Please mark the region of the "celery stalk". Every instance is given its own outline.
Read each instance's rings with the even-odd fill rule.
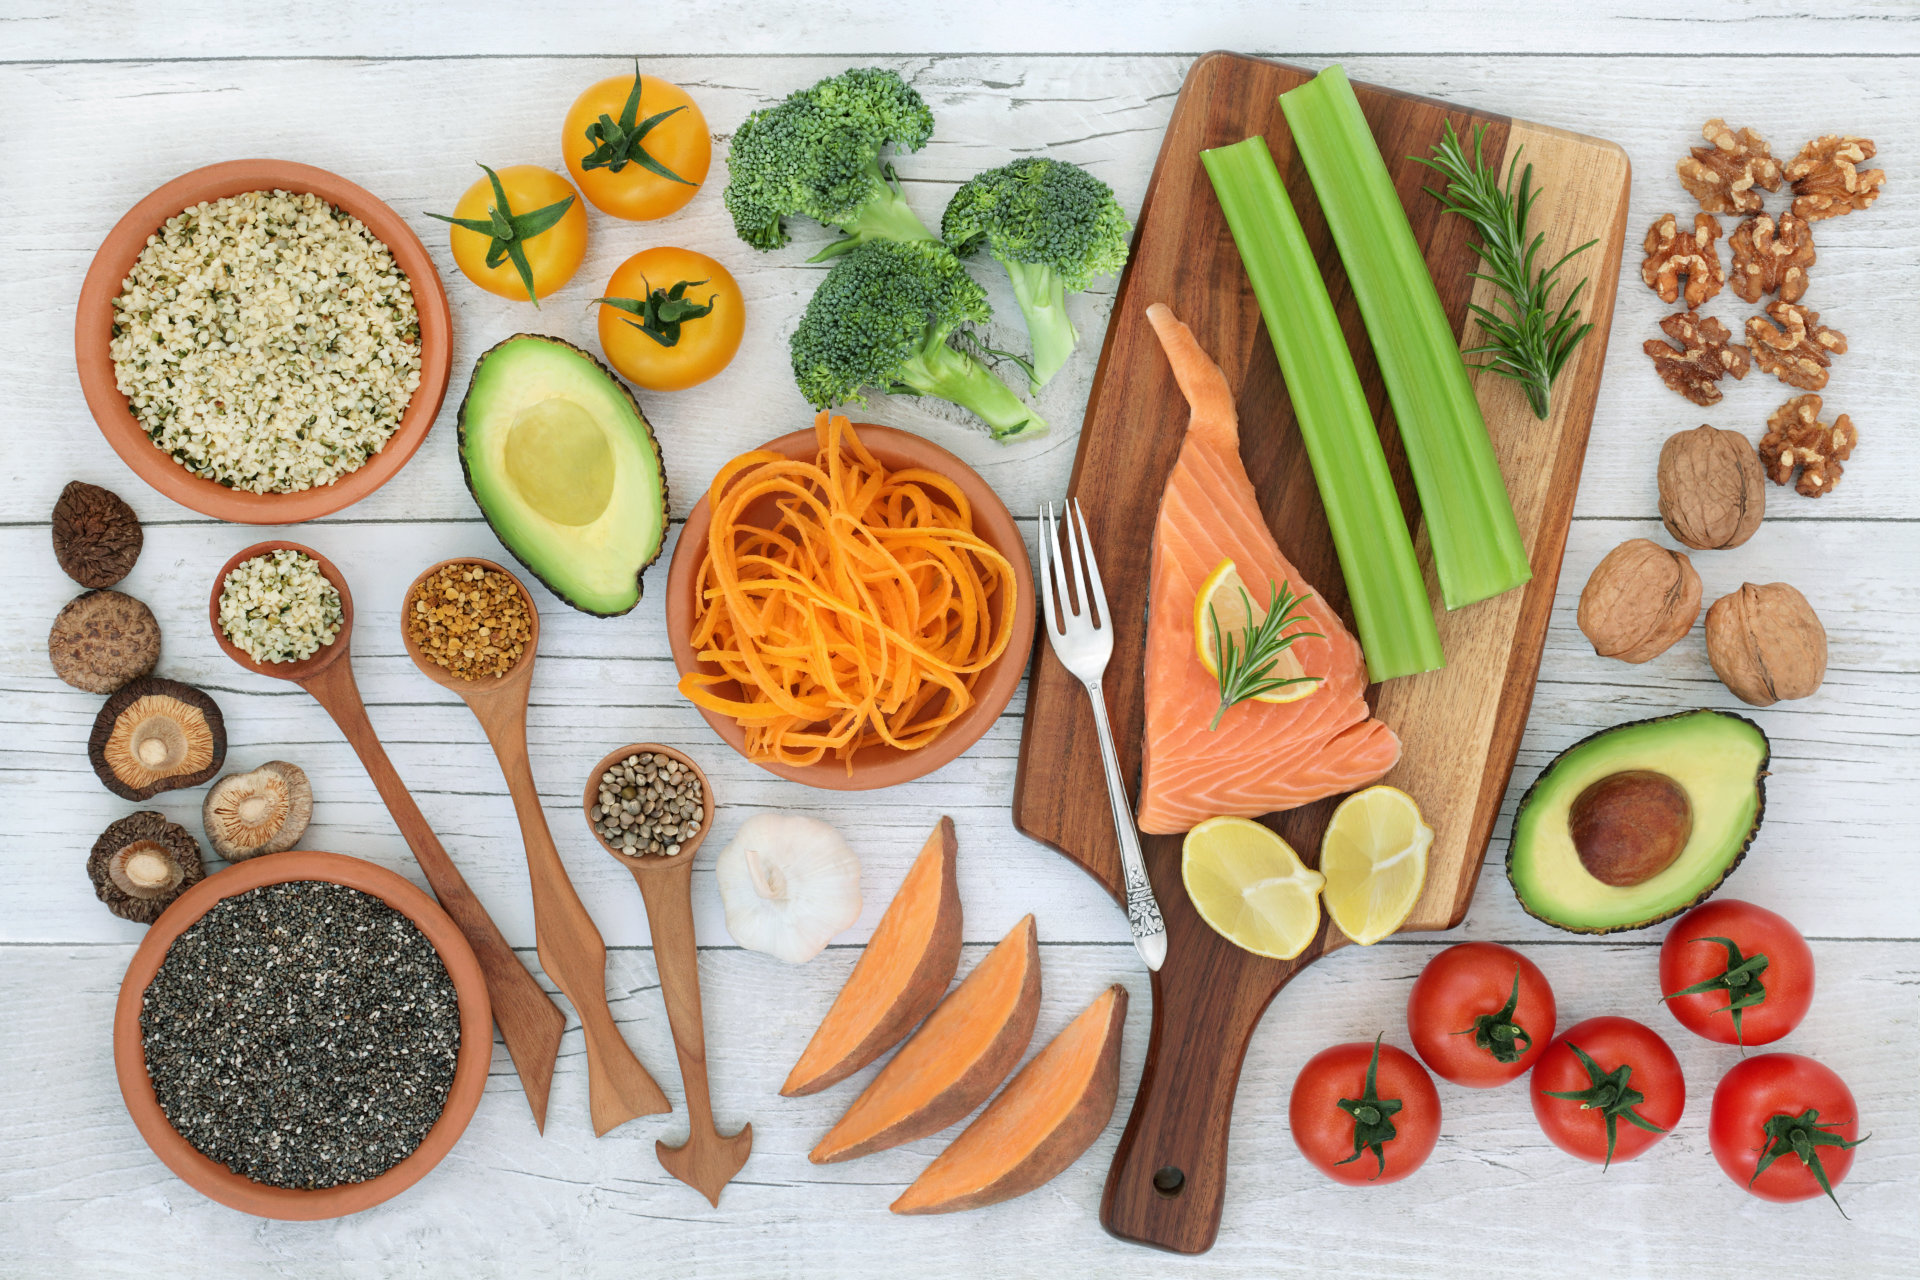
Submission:
[[[1281,368],[1332,533],[1371,678],[1377,681],[1442,667],[1443,657],[1432,610],[1376,429],[1330,299],[1264,138],[1258,137],[1200,153],[1258,300]]]
[[[1385,382],[1421,504],[1444,602],[1449,610],[1502,593],[1529,580],[1530,566],[1508,494],[1459,347],[1386,166],[1344,72],[1337,64],[1278,99],[1344,264]]]

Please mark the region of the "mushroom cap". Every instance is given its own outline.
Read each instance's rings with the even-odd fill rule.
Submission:
[[[94,590],[74,598],[58,613],[48,638],[49,657],[56,674],[70,686],[92,693],[109,693],[152,672],[160,655],[161,633],[153,614],[143,602],[117,591]]]
[[[116,915],[136,923],[150,924],[178,897],[206,876],[198,844],[187,830],[154,811],[141,811],[112,823],[95,842],[88,860],[88,873],[98,897]]]
[[[179,682],[158,677],[133,681],[110,696],[98,714],[89,742],[89,758],[102,783],[120,797],[138,801],[167,790],[200,785],[216,774],[224,762],[226,747],[223,716],[209,695]]]
[[[284,761],[269,761],[252,771],[224,776],[210,788],[201,812],[207,837],[215,852],[231,862],[291,849],[304,833],[312,817],[312,791],[306,775],[298,766]]]
[[[83,586],[97,589],[111,586],[130,573],[143,547],[143,530],[131,506],[109,489],[75,480],[65,487],[53,508],[51,524],[54,553],[61,569]]]

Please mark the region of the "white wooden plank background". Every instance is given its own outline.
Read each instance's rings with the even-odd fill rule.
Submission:
[[[1690,15],[1669,4],[1257,5],[975,4],[963,15],[833,0],[808,6],[474,6],[79,3],[0,1],[1,351],[0,559],[13,595],[0,623],[0,868],[0,1276],[382,1273],[767,1275],[924,1274],[1297,1274],[1329,1265],[1364,1276],[1538,1274],[1563,1268],[1570,1222],[1591,1270],[1630,1276],[1751,1276],[1789,1253],[1806,1276],[1920,1275],[1920,1127],[1911,1075],[1920,1053],[1920,801],[1916,474],[1920,355],[1904,303],[1920,291],[1916,68],[1920,5],[1892,0],[1722,5]],[[71,302],[98,239],[133,200],[183,169],[243,154],[280,154],[344,172],[407,215],[440,261],[456,311],[455,401],[473,355],[520,327],[594,344],[585,301],[627,253],[669,240],[716,252],[740,275],[754,314],[739,362],[707,388],[649,401],[682,513],[724,457],[805,420],[786,368],[784,338],[813,283],[803,247],[763,257],[732,241],[716,182],[670,223],[634,226],[596,218],[587,266],[539,313],[480,294],[452,274],[441,229],[419,213],[451,204],[479,160],[552,162],[559,115],[584,82],[614,72],[637,44],[652,71],[689,86],[722,136],[750,109],[860,59],[896,66],[926,93],[939,121],[934,143],[904,162],[910,198],[930,220],[959,180],[1015,154],[1044,151],[1088,164],[1136,208],[1191,53],[1217,45],[1267,52],[1617,140],[1636,161],[1631,234],[1684,201],[1670,165],[1708,114],[1756,125],[1786,151],[1813,133],[1848,130],[1877,138],[1890,192],[1869,214],[1822,225],[1811,302],[1852,341],[1827,393],[1864,439],[1839,490],[1816,504],[1784,494],[1746,548],[1695,556],[1711,597],[1744,581],[1792,580],[1822,612],[1834,649],[1828,685],[1815,699],[1758,713],[1776,748],[1767,830],[1728,891],[1786,910],[1816,941],[1820,1000],[1786,1047],[1816,1054],[1850,1079],[1873,1132],[1843,1190],[1850,1224],[1822,1204],[1767,1207],[1725,1181],[1704,1146],[1706,1101],[1733,1054],[1685,1035],[1651,1001],[1657,931],[1608,940],[1573,940],[1521,914],[1494,863],[1459,934],[1527,945],[1557,983],[1566,1019],[1629,1011],[1672,1036],[1694,1095],[1679,1131],[1647,1157],[1602,1175],[1553,1151],[1519,1091],[1441,1090],[1447,1120],[1434,1164],[1409,1183],[1355,1194],[1325,1184],[1295,1154],[1281,1117],[1294,1072],[1320,1046],[1401,1026],[1405,987],[1441,938],[1343,951],[1284,992],[1254,1042],[1241,1087],[1221,1243],[1204,1259],[1177,1261],[1112,1242],[1097,1228],[1098,1195],[1144,1049],[1149,997],[1117,911],[1081,874],[1013,832],[1007,815],[1022,701],[968,755],[927,781],[858,799],[770,780],[726,751],[674,694],[656,599],[621,621],[589,620],[542,595],[545,642],[532,710],[535,766],[564,859],[611,945],[616,1016],[678,1100],[638,897],[574,817],[581,776],[607,745],[648,737],[686,744],[709,767],[724,809],[719,837],[762,808],[801,808],[841,824],[865,858],[865,918],[816,964],[796,970],[728,946],[710,876],[695,878],[720,1121],[755,1121],[756,1154],[717,1212],[657,1169],[650,1142],[681,1132],[677,1117],[589,1137],[578,1034],[569,1031],[545,1138],[536,1136],[503,1052],[470,1133],[438,1171],[399,1201],[337,1224],[263,1224],[204,1201],[151,1158],[121,1108],[105,1049],[113,997],[137,930],[100,910],[81,870],[93,834],[128,808],[91,779],[82,748],[98,700],[57,682],[44,662],[44,628],[73,589],[47,553],[46,511],[70,477],[114,486],[148,521],[148,550],[125,587],[154,606],[167,636],[162,672],[209,688],[227,711],[235,768],[278,754],[307,766],[321,798],[310,846],[341,848],[411,874],[412,862],[359,767],[320,710],[294,688],[244,675],[218,653],[202,622],[210,574],[253,534],[207,521],[147,491],[111,454],[88,419],[71,369]],[[942,1141],[818,1170],[803,1155],[854,1088],[790,1102],[774,1092],[932,820],[945,811],[959,822],[969,943],[988,944],[1025,910],[1038,910],[1048,992],[1037,1043],[1109,981],[1132,989],[1125,1093],[1095,1151],[1043,1192],[981,1214],[902,1222],[884,1208]],[[370,500],[301,533],[351,574],[358,607],[356,673],[401,773],[511,940],[530,949],[532,925],[510,806],[469,714],[407,663],[396,635],[400,591],[421,565],[450,554],[498,552],[457,478],[449,409],[415,463]],[[1623,287],[1576,521],[1513,797],[1558,748],[1604,724],[1695,704],[1734,708],[1693,638],[1644,668],[1601,662],[1573,627],[1573,603],[1591,565],[1621,538],[1653,534],[1653,462],[1663,436],[1704,420],[1756,434],[1783,389],[1753,376],[1706,416],[1659,387],[1637,349],[1664,308],[1632,282]],[[1005,451],[914,400],[883,402],[875,416],[928,432],[979,465],[1019,513],[1062,488],[1093,362],[1090,350],[1045,393],[1052,438]],[[171,793],[154,806],[196,826],[198,793]],[[1079,304],[1092,348],[1111,289]]]

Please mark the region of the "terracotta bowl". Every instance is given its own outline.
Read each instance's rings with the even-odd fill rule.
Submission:
[[[490,1066],[493,1041],[490,1004],[479,962],[452,920],[428,894],[394,872],[358,858],[327,852],[298,851],[262,856],[210,876],[185,893],[150,927],[123,980],[114,1019],[114,1058],[124,1102],[143,1138],[165,1165],[189,1185],[220,1204],[258,1216],[289,1220],[316,1220],[345,1216],[384,1202],[415,1184],[448,1153],[469,1123],[483,1091]],[[414,1153],[384,1173],[366,1181],[317,1190],[300,1190],[260,1185],[203,1155],[172,1127],[161,1108],[147,1072],[140,1021],[143,997],[173,941],[223,899],[264,885],[301,880],[319,880],[349,887],[379,898],[411,920],[434,946],[457,990],[461,1037],[454,1077],[442,1113]]]
[[[95,256],[82,286],[75,321],[76,362],[84,397],[105,438],[132,470],[161,494],[205,515],[238,523],[280,524],[304,521],[334,513],[367,496],[397,473],[421,446],[439,411],[448,385],[452,347],[449,303],[430,256],[404,219],[366,190],[325,170],[288,161],[253,159],[216,164],[190,172],[160,187],[133,207],[111,230]],[[109,349],[114,319],[112,304],[147,241],[169,218],[198,203],[254,191],[276,189],[315,195],[354,215],[389,248],[411,284],[421,329],[421,380],[393,437],[361,467],[331,484],[289,494],[254,494],[194,475],[152,442],[118,389]]]
[[[220,648],[241,667],[256,674],[294,681],[302,681],[316,675],[349,651],[354,615],[351,594],[344,576],[327,557],[305,545],[285,540],[271,540],[247,547],[236,553],[222,566],[212,581],[209,609],[210,626]],[[265,663],[257,661],[230,640],[221,626],[219,618],[220,602],[228,575],[242,562],[279,549],[289,549],[306,554],[317,562],[322,574],[338,591],[342,608],[342,623],[333,640],[303,661]]]
[[[928,746],[908,752],[882,744],[861,749],[852,758],[852,769],[835,756],[801,769],[757,760],[753,763],[781,777],[828,790],[872,790],[919,778],[945,766],[976,742],[1009,704],[1024,671],[1035,626],[1034,589],[1026,545],[1015,521],[990,485],[955,455],[917,434],[880,425],[855,424],[861,440],[888,469],[916,467],[935,471],[955,482],[972,506],[975,531],[1012,564],[1017,589],[1011,639],[1003,655],[983,672],[973,688],[977,701]],[[710,509],[704,495],[694,506],[679,537],[669,568],[666,602],[667,629],[676,666],[682,674],[698,669],[715,670],[696,661],[690,639],[695,608],[695,584],[710,526]],[[819,449],[813,429],[786,434],[759,447],[797,459],[812,459]],[[733,718],[700,707],[701,714],[725,742],[745,756],[745,732]],[[750,517],[772,522],[776,515],[770,501],[748,511]],[[1007,604],[1003,594],[993,602],[992,625],[999,625]],[[715,686],[724,697],[732,693],[732,685]]]

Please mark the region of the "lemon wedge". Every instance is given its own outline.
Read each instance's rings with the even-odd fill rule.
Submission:
[[[1378,785],[1353,794],[1337,807],[1326,828],[1321,849],[1321,869],[1325,878],[1324,898],[1329,915],[1345,935],[1359,945],[1372,945],[1404,925],[1419,898],[1426,878],[1428,855],[1434,836],[1411,796],[1391,786]]]
[[[1249,589],[1231,559],[1222,561],[1202,584],[1195,599],[1194,628],[1196,653],[1204,669],[1218,681],[1214,619],[1230,637],[1244,634],[1250,626],[1258,626],[1269,614],[1259,600],[1272,598],[1271,586],[1262,594]],[[1254,695],[1251,700],[1269,703],[1286,703],[1308,697],[1322,686],[1320,681],[1306,681]],[[1307,674],[1293,648],[1283,649],[1270,665],[1266,674],[1277,679],[1297,679]]]
[[[1319,894],[1325,877],[1304,865],[1289,844],[1262,824],[1240,817],[1217,817],[1203,821],[1188,832],[1183,843],[1182,876],[1187,893],[1201,917],[1227,940],[1254,954],[1289,960],[1301,953],[1317,933],[1320,920]]]

